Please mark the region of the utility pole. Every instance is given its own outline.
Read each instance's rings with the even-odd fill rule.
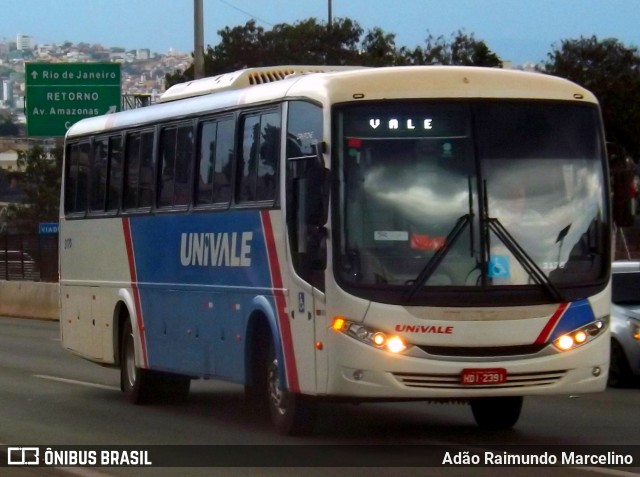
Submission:
[[[199,79],[204,77],[204,39],[203,16],[203,0],[194,0],[194,79]]]
[[[328,0],[328,24],[329,30],[332,26],[332,0]]]

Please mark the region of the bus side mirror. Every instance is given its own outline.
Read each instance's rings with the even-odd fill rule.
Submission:
[[[303,232],[300,238],[304,242],[300,244],[308,256],[310,267],[315,270],[324,270],[326,266],[326,246],[327,230],[325,226],[328,219],[329,185],[329,170],[315,161],[309,168],[305,177],[300,179],[298,190],[300,191],[298,207],[298,230]]]
[[[330,174],[329,170],[325,168],[323,159],[324,143],[319,143],[316,147],[316,155],[290,159],[291,175],[291,202],[288,209],[291,219],[289,223],[295,231],[293,235],[295,241],[293,245],[294,249],[304,263],[304,267],[311,270],[325,270],[327,261],[326,248],[327,230],[325,226],[328,219],[329,202]]]

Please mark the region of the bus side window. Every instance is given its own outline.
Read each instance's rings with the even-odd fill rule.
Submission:
[[[266,112],[259,114],[244,116],[242,143],[240,160],[237,171],[237,193],[236,198],[239,204],[254,201],[272,201],[276,198],[280,132],[280,112]]]
[[[84,142],[71,145],[68,151],[70,155],[66,172],[65,191],[65,213],[69,214],[84,213],[88,203],[88,189],[90,158],[91,147],[89,142]]]
[[[107,206],[107,211],[117,211],[119,207],[120,195],[122,184],[122,150],[121,146],[122,140],[120,136],[113,136],[109,138],[109,178],[108,183]]]
[[[90,210],[96,212],[103,212],[105,209],[105,203],[108,168],[108,139],[105,137],[96,139],[93,144],[90,178],[91,184],[89,191],[90,196],[89,203]]]
[[[235,120],[233,118],[219,121],[217,130],[216,151],[216,159],[213,177],[213,203],[228,203],[231,198],[232,171],[231,169],[234,150],[234,132]]]
[[[72,144],[67,147],[66,155],[65,188],[64,194],[65,198],[64,203],[66,215],[75,211],[77,186],[78,186],[78,172],[79,150],[79,144]]]
[[[314,180],[313,176],[314,164],[317,159],[317,144],[323,140],[323,120],[321,107],[308,102],[300,101],[291,101],[288,108],[287,135],[286,203],[287,225],[294,268],[300,277],[317,288],[324,290],[323,270],[318,265],[318,253],[322,256],[323,250],[308,251],[309,239],[308,225],[318,225],[310,223],[315,218],[307,216],[314,207],[312,204],[300,204],[299,199],[306,194],[302,190],[308,182]],[[322,204],[315,204],[316,208]]]
[[[154,135],[154,131],[144,131],[141,136],[140,143],[140,150],[139,155],[140,167],[138,185],[139,189],[138,196],[138,207],[151,207],[153,204],[153,191],[154,157],[153,153]]]
[[[127,140],[125,163],[126,163],[125,174],[126,176],[124,188],[124,199],[123,207],[126,209],[134,209],[138,207],[139,199],[140,158],[140,149],[141,135],[137,132],[128,135]]]
[[[163,207],[180,206],[188,205],[190,197],[191,171],[193,147],[193,130],[190,123],[174,127],[164,128],[161,133],[161,146],[160,156],[162,160],[160,168],[158,187],[158,206]]]
[[[234,132],[234,119],[222,119],[224,120],[208,121],[202,124],[200,129],[199,160],[196,199],[196,203],[200,205],[215,204],[228,204],[231,193],[231,158],[233,154]]]

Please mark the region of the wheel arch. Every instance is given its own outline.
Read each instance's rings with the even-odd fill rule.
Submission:
[[[120,360],[122,340],[122,333],[128,319],[131,321],[134,334],[136,365],[142,367],[141,351],[139,331],[136,325],[137,321],[137,317],[135,313],[134,299],[129,289],[120,289],[118,294],[119,298],[114,308],[113,323],[113,332],[112,337],[113,341],[114,357],[119,366]]]
[[[252,299],[252,310],[248,318],[246,327],[244,356],[245,364],[245,383],[250,385],[256,383],[256,364],[261,360],[266,358],[270,341],[273,343],[278,359],[281,363],[283,355],[279,330],[273,305],[267,297],[259,296]],[[281,382],[285,382],[283,373]]]

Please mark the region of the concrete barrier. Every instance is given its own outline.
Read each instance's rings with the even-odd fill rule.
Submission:
[[[0,315],[7,316],[47,319],[55,320],[59,320],[59,283],[54,283],[15,281],[0,281]]]

